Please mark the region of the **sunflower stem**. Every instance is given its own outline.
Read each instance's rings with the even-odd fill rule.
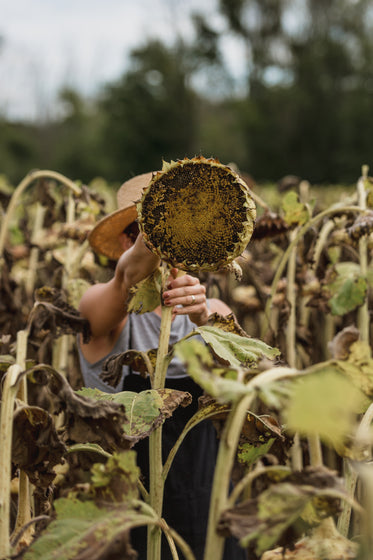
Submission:
[[[163,498],[164,488],[162,453],[162,424],[157,429],[152,432],[149,437],[149,492],[150,504],[158,516],[162,517]],[[161,322],[160,333],[156,364],[152,386],[153,390],[163,389],[165,385],[166,374],[169,361],[167,358],[172,319],[172,308],[165,306],[162,300],[161,311]],[[158,525],[148,529],[148,560],[160,560],[161,550],[161,529]]]
[[[20,470],[19,477],[18,500],[17,518],[13,532],[12,537],[18,533],[26,524],[30,523],[32,516],[32,505],[31,490],[28,475],[22,470]],[[16,360],[22,371],[26,371],[27,344],[28,340],[28,330],[22,330],[17,333],[17,351]],[[20,380],[17,397],[26,404],[28,403],[27,388],[27,377],[23,376]],[[31,523],[22,535],[22,543],[30,544],[33,540],[35,529]]]
[[[2,401],[0,415],[0,470],[1,474],[0,479],[0,558],[8,558],[10,554],[10,508],[11,486],[11,463],[12,441],[13,414],[16,395],[18,388],[20,376],[22,369],[19,364],[15,363],[8,370],[3,379]]]
[[[279,263],[274,277],[272,283],[270,295],[266,303],[262,325],[261,338],[265,337],[267,331],[271,326],[271,314],[273,299],[276,293],[278,284],[294,247],[307,231],[325,217],[335,213],[348,212],[362,212],[362,209],[358,206],[345,206],[335,205],[335,206],[321,212],[312,218],[297,230],[297,234],[294,239],[292,239],[284,253]]]
[[[358,309],[358,326],[361,340],[369,343],[369,327],[370,321],[368,303],[368,297],[366,297],[363,304]],[[368,240],[366,235],[359,238],[360,277],[367,279],[368,261]],[[367,207],[367,201],[366,203],[367,195],[366,185],[368,170],[368,166],[364,165],[362,171],[362,177],[358,180],[357,187],[359,205],[363,212]]]
[[[221,560],[223,555],[225,538],[217,534],[216,529],[221,514],[228,504],[230,479],[231,471],[242,427],[249,407],[254,395],[250,393],[234,404],[228,416],[223,432],[219,446],[218,456],[215,469],[212,492],[210,502],[208,526],[205,550],[204,555],[204,560]]]

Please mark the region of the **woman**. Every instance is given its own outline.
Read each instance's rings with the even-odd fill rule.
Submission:
[[[135,177],[123,184],[117,194],[118,210],[101,220],[92,231],[89,237],[91,245],[95,251],[118,261],[113,278],[109,282],[92,285],[85,293],[80,304],[80,312],[90,323],[92,337],[86,345],[80,341],[79,348],[81,368],[85,385],[108,392],[116,392],[126,390],[139,392],[150,388],[150,383],[128,367],[124,366],[121,380],[114,389],[99,379],[103,364],[111,355],[131,349],[142,351],[157,348],[160,330],[161,310],[160,305],[153,312],[136,315],[127,313],[127,303],[130,289],[153,272],[160,264],[159,258],[146,247],[135,221],[137,216],[135,203],[141,196],[143,190],[151,180],[152,173],[146,173]],[[176,455],[165,484],[163,517],[189,544],[198,560],[202,559],[206,532],[210,495],[218,443],[214,429],[210,421],[204,421],[190,431]],[[170,340],[171,345],[192,331],[194,327],[204,325],[212,312],[226,315],[231,312],[230,308],[218,299],[206,299],[205,289],[196,278],[188,274],[177,276],[177,269],[172,269],[163,297],[164,304],[172,308],[173,316]],[[201,388],[188,377],[181,363],[174,357],[167,371],[166,387],[189,392],[194,397],[190,406],[176,410],[171,419],[165,421],[162,435],[164,460],[187,422],[197,409]],[[142,440],[135,448],[138,455],[138,463],[146,484],[148,476],[148,440]],[[140,560],[146,558],[146,541],[145,528],[131,532],[132,546],[138,551]],[[245,558],[244,552],[229,540],[226,549],[226,559]],[[171,558],[167,543],[162,542],[162,560]]]

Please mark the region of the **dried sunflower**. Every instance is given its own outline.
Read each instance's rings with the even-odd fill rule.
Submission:
[[[164,162],[162,171],[156,173],[146,188],[137,206],[139,226],[147,246],[163,260],[180,269],[187,271],[208,270],[212,271],[224,268],[242,253],[250,239],[253,231],[256,214],[255,203],[250,195],[249,188],[239,175],[229,167],[222,164],[216,159],[208,159],[201,156],[190,159],[185,159],[170,163]]]

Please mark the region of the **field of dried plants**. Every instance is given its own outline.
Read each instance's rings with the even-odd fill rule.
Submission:
[[[241,329],[231,317],[211,316],[209,323],[176,344],[170,351],[184,361],[189,374],[207,393],[185,431],[211,418],[221,435],[214,485],[205,560],[220,560],[225,537],[234,536],[247,551],[249,560],[371,560],[373,552],[373,473],[371,461],[373,402],[373,362],[371,350],[373,182],[364,166],[355,186],[347,188],[314,188],[304,180],[295,188],[280,193],[273,187],[252,187],[258,215],[252,239],[237,262],[242,272],[199,273],[210,297],[221,297],[233,310]],[[160,527],[168,539],[174,558],[195,558],[188,545],[149,505],[149,494],[141,484],[133,446],[166,422],[172,422],[172,413],[186,398],[169,390],[110,395],[82,388],[76,349],[76,334],[89,338],[89,326],[76,310],[81,296],[90,284],[110,278],[116,264],[91,252],[86,235],[98,219],[114,209],[115,189],[100,178],[85,186],[52,171],[31,171],[15,189],[0,177],[1,228],[0,233],[0,369],[2,377],[0,443],[0,559],[136,559],[130,540],[131,528],[141,525]],[[118,364],[131,363],[146,376],[154,360],[156,349],[148,354],[126,353]],[[162,469],[164,478],[183,439],[183,434]],[[192,336],[199,333],[206,346]]]

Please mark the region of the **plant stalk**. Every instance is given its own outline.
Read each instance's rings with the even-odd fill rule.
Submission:
[[[162,424],[157,429],[152,432],[149,437],[149,496],[150,504],[153,509],[161,519],[162,516],[164,485],[164,480],[162,476],[163,469],[162,454]],[[161,322],[160,333],[156,364],[152,386],[155,390],[164,388],[167,370],[169,361],[167,358],[171,328],[172,316],[172,308],[165,306],[162,301],[161,310]],[[148,549],[147,556],[148,560],[160,560],[161,550],[161,529],[158,525],[148,529]]]
[[[369,343],[369,326],[370,324],[368,302],[368,297],[366,296],[363,304],[358,308],[358,327],[361,340]],[[368,240],[366,235],[359,238],[359,250],[360,272],[360,276],[365,279],[367,279],[368,265]],[[359,205],[362,211],[366,210],[367,206],[366,200],[367,196],[366,187],[365,185],[367,180],[368,168],[367,166],[363,166],[363,174],[357,183],[358,197]]]
[[[223,554],[225,538],[216,534],[216,528],[221,514],[228,503],[228,497],[231,471],[242,427],[247,414],[248,409],[255,395],[250,393],[235,403],[230,412],[224,428],[219,447],[218,455],[214,475],[213,486],[210,501],[209,516],[206,543],[204,555],[204,560],[221,560]]]
[[[312,218],[305,224],[297,230],[297,234],[294,239],[290,242],[281,259],[277,267],[276,273],[273,279],[270,294],[265,307],[263,320],[261,330],[261,338],[264,338],[267,331],[271,323],[270,318],[273,299],[276,293],[278,284],[281,278],[286,265],[294,247],[306,232],[309,229],[315,225],[319,221],[325,217],[335,213],[348,212],[362,212],[361,208],[358,206],[337,206],[337,205],[332,208],[327,209]]]
[[[296,255],[297,245],[293,244],[291,253],[289,255],[287,274],[287,297],[290,307],[290,311],[286,333],[286,360],[290,367],[297,367],[296,360],[296,284],[295,280],[296,268]],[[295,229],[290,235],[290,239],[291,241],[296,238],[297,231]]]
[[[31,544],[34,534],[34,525],[30,523],[32,517],[31,492],[29,479],[26,473],[20,469],[19,476],[18,503],[16,523],[11,538],[20,532],[23,527],[29,524],[28,528],[22,533],[22,544],[26,543]],[[28,339],[28,330],[22,330],[17,333],[17,354],[16,358],[17,364],[21,367],[22,371],[26,370],[27,345]],[[27,394],[27,376],[25,375],[20,380],[18,392],[18,398],[22,400],[26,405],[28,401]]]
[[[23,371],[19,364],[15,363],[8,370],[3,379],[3,384],[2,401],[0,415],[0,519],[0,558],[7,558],[10,554],[10,508],[11,486],[11,464],[12,442],[13,414],[16,395],[18,388],[20,375]]]
[[[371,404],[366,411],[362,419],[361,420],[355,436],[356,446],[355,451],[358,456],[363,453],[366,443],[364,442],[370,441],[370,429],[373,418],[373,404]],[[351,468],[351,463],[344,458],[344,477],[346,490],[351,500],[354,498],[358,476],[356,471]],[[352,509],[351,504],[346,501],[343,505],[343,510],[339,517],[337,526],[338,530],[343,536],[348,537]]]

